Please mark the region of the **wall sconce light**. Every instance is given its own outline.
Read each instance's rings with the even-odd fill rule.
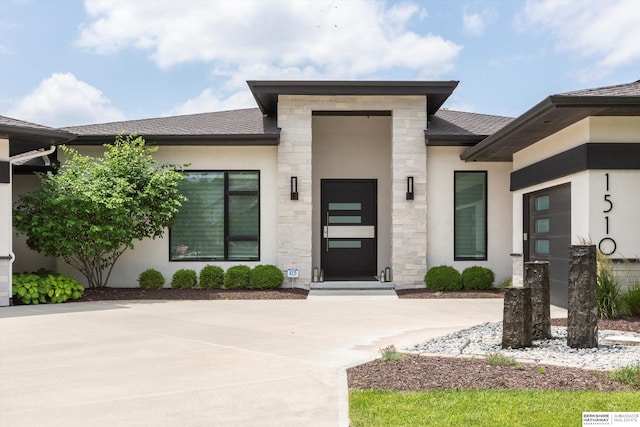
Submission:
[[[408,176],[407,179],[407,185],[406,200],[414,200],[414,180],[413,176]]]
[[[291,186],[290,199],[293,200],[298,200],[298,188],[297,177],[292,175],[291,180]]]

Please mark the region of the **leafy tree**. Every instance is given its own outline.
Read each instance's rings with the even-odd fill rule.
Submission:
[[[40,175],[41,188],[20,198],[14,209],[14,224],[18,233],[26,235],[28,247],[46,255],[59,257],[82,273],[87,279],[90,287],[106,286],[115,263],[128,248],[134,249],[134,240],[160,237],[171,224],[178,209],[186,199],[178,190],[184,175],[178,169],[186,165],[158,164],[151,155],[158,149],[146,147],[143,138],[135,135],[118,135],[113,144],[105,144],[104,157],[96,158],[82,155],[72,148],[62,146],[66,160],[57,172],[51,175]]]

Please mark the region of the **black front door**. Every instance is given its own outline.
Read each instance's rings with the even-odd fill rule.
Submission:
[[[324,179],[321,182],[321,213],[322,217],[321,264],[325,280],[372,280],[376,277],[377,261],[377,180],[345,179],[338,180]]]
[[[567,308],[568,296],[568,276],[569,250],[571,242],[571,184],[567,184],[524,195],[525,213],[524,234],[525,261],[549,261],[550,295],[552,304]]]

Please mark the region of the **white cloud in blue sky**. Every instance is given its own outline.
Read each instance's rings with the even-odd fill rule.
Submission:
[[[402,1],[364,0],[188,0],[96,0],[52,2],[47,0],[0,0],[0,62],[11,66],[0,68],[0,114],[54,126],[251,107],[256,105],[246,86],[246,80],[289,79],[461,80],[460,85],[446,106],[494,114],[517,115],[551,93],[637,80],[640,61],[640,27],[635,21],[640,14],[640,1],[630,0],[518,0],[450,1],[446,0]]]

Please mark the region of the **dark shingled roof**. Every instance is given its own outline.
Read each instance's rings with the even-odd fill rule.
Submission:
[[[564,96],[614,96],[618,97],[633,96],[640,96],[640,80],[631,83],[608,86],[596,88],[585,89],[557,94]]]
[[[428,145],[473,145],[494,133],[515,119],[508,117],[482,114],[449,110],[440,110],[434,116],[430,117],[428,124],[428,128],[425,132]]]
[[[563,93],[549,96],[504,127],[475,146],[465,151],[461,156],[462,160],[473,161],[512,161],[513,154],[571,125],[591,116],[640,116],[640,81],[630,83]]]
[[[20,154],[59,144],[74,139],[76,136],[71,133],[41,125],[4,116],[0,116],[0,137],[7,137],[10,141],[10,156],[14,156]]]
[[[63,129],[78,134],[78,142],[103,141],[121,133],[136,133],[147,138],[151,138],[161,141],[178,140],[182,141],[207,140],[272,140],[277,142],[280,133],[274,118],[265,117],[258,108],[227,111],[195,114],[126,121],[69,127]]]

